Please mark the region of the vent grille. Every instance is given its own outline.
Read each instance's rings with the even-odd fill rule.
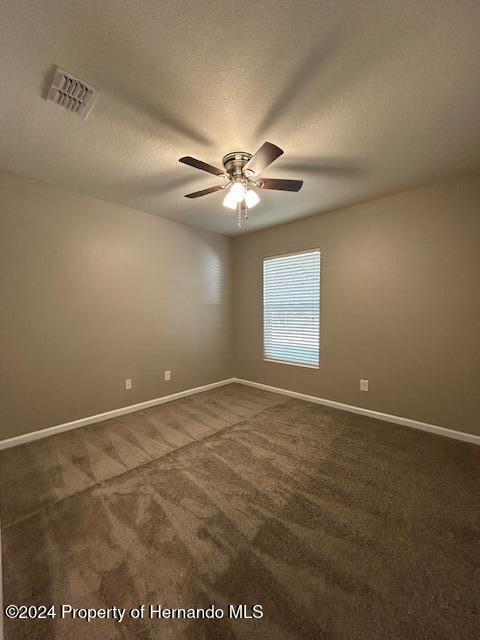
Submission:
[[[65,109],[83,117],[86,118],[92,108],[98,94],[97,90],[86,82],[80,80],[61,68],[57,68],[52,83],[48,93],[47,100],[59,105]]]

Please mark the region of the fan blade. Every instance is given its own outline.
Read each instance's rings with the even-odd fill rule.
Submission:
[[[275,179],[264,178],[259,181],[260,188],[264,189],[279,190],[297,192],[302,188],[303,182],[302,180]]]
[[[250,171],[256,176],[285,152],[277,146],[269,142],[265,142],[245,165],[243,169]]]
[[[195,198],[210,194],[211,193],[216,192],[225,188],[225,185],[218,185],[202,190],[198,191],[188,194],[185,195],[185,197],[190,198]]]
[[[200,160],[187,156],[189,157],[183,157],[179,159],[179,163],[180,162],[193,167],[213,174],[219,176],[225,174],[225,170],[217,168]]]

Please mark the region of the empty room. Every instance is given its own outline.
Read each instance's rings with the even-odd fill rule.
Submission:
[[[0,6],[0,526],[1,541],[0,640],[477,640],[480,636],[480,3],[467,0],[310,0],[231,3],[200,0],[35,0],[3,0]]]

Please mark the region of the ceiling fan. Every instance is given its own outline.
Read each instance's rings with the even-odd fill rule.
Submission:
[[[216,175],[224,179],[224,183],[188,194],[184,197],[195,198],[210,194],[221,190],[228,189],[227,193],[223,201],[223,206],[237,211],[237,224],[241,227],[243,223],[248,217],[248,210],[256,205],[261,200],[254,189],[265,189],[298,192],[304,184],[302,180],[275,179],[269,178],[257,178],[260,173],[284,153],[282,149],[269,142],[265,142],[254,155],[244,152],[233,152],[224,156],[222,162],[225,169],[221,169],[189,156],[180,158],[179,162]]]

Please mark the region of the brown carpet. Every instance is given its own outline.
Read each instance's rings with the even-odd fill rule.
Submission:
[[[0,456],[1,507],[5,604],[70,604],[76,607],[130,607],[159,603],[166,607],[225,607],[229,604],[263,605],[264,618],[255,620],[133,620],[127,616],[122,620],[5,620],[6,640],[95,639],[246,639],[425,640],[479,639],[480,622],[480,448],[363,417],[237,385],[232,385],[2,452]]]

